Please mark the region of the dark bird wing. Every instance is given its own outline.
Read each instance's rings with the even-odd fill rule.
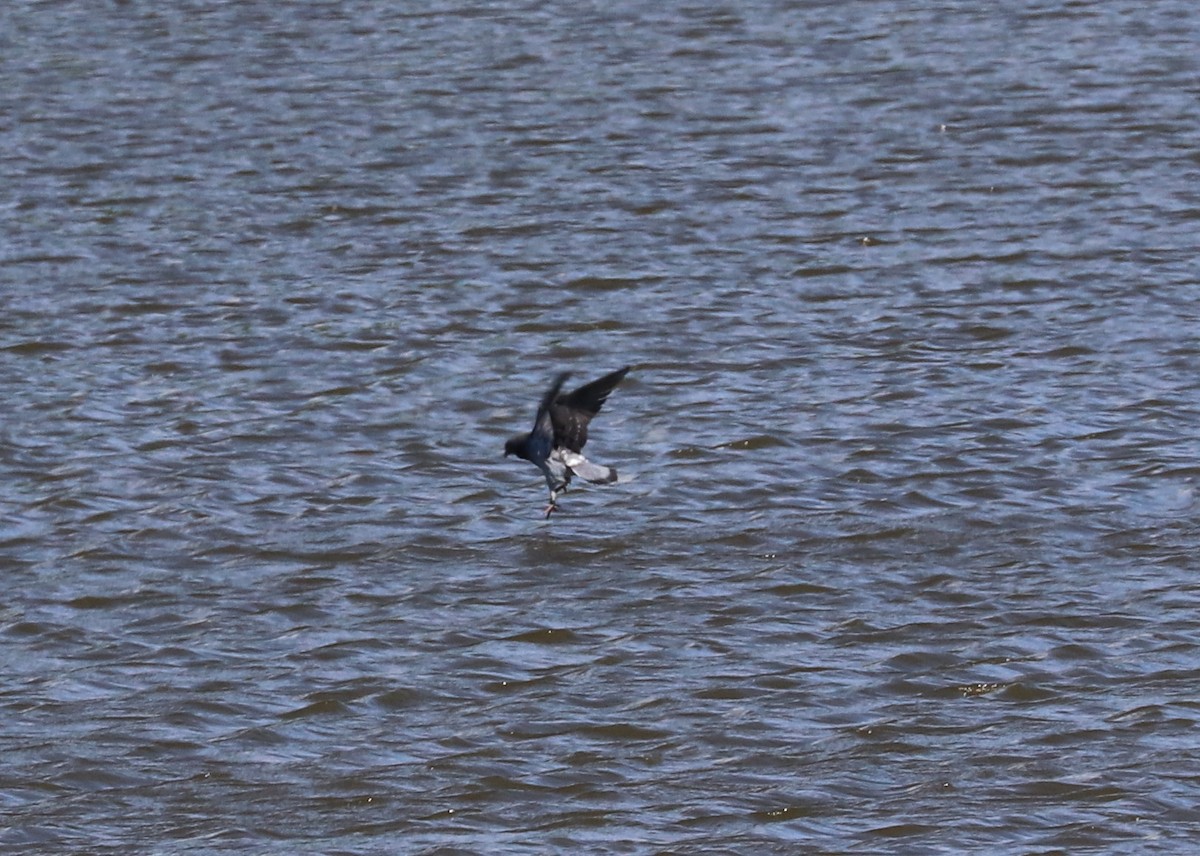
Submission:
[[[548,393],[541,406],[547,410],[552,424],[555,447],[564,446],[574,452],[580,452],[587,441],[587,428],[590,421],[599,411],[611,393],[631,368],[627,366],[585,385],[566,395],[558,394],[558,390],[566,376],[561,374],[552,389],[553,395]]]
[[[556,445],[556,431],[552,413],[556,399],[560,398],[560,389],[571,373],[563,372],[558,375],[543,397],[538,409],[533,428],[526,443],[527,450],[530,454],[530,460],[537,462],[545,460]]]

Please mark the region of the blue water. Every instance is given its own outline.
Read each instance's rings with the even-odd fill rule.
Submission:
[[[17,2],[0,11],[0,542],[0,848],[23,853],[1191,853],[1198,828],[1196,565],[1200,395],[1196,19],[1182,3],[901,3],[493,4]],[[504,438],[529,426],[542,391],[560,369],[581,383],[628,363],[634,368],[592,426],[588,455],[622,472],[616,486],[573,486],[550,522],[538,471],[502,455]]]

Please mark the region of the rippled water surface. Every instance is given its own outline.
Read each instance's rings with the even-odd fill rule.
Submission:
[[[13,853],[1189,853],[1200,831],[1200,582],[1200,270],[1200,20],[1185,2],[545,3],[13,2],[0,10],[0,574],[0,848]],[[543,387],[562,368],[585,380],[629,363],[633,369],[594,424],[588,453],[623,473],[616,486],[572,488],[552,521],[540,518],[546,488],[532,466],[501,457],[504,438],[528,427]]]

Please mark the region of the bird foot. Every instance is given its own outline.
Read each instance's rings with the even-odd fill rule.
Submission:
[[[549,519],[552,513],[557,509],[557,505],[551,501],[546,507],[544,511],[545,519]]]

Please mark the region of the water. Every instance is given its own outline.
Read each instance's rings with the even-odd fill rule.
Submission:
[[[8,3],[0,14],[0,385],[5,406],[0,431],[0,849],[24,853],[738,853],[1191,852],[1200,824],[1197,584],[1200,387],[1196,18],[1183,3],[958,3],[398,4]],[[541,520],[544,486],[533,467],[501,458],[504,438],[528,427],[541,390],[562,367],[586,380],[630,362],[635,368],[594,424],[589,454],[623,472],[619,485],[570,490],[554,520]]]

